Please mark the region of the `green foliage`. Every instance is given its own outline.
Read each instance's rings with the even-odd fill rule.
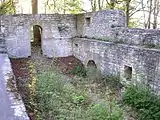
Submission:
[[[45,72],[45,73],[38,75],[38,79],[36,85],[36,94],[34,100],[36,104],[35,109],[36,107],[36,110],[37,120],[44,120],[42,119],[49,120],[99,120],[122,120],[123,117],[122,110],[118,109],[120,108],[114,103],[111,108],[110,105],[107,105],[107,102],[98,103],[94,103],[90,98],[88,94],[85,90],[79,88],[75,88],[70,82],[65,79],[65,77],[57,73]]]
[[[112,89],[118,89],[122,88],[122,83],[121,85],[119,76],[107,75],[103,78],[106,83],[107,86]]]
[[[47,0],[47,2],[45,3],[47,7],[48,10],[51,11],[52,11],[52,13],[71,14],[76,14],[82,12],[82,4],[83,4],[82,0],[59,0],[55,1],[51,0]]]
[[[137,28],[138,26],[137,25],[139,21],[139,19],[138,18],[134,18],[130,17],[129,20],[130,18],[128,26],[130,28]]]
[[[37,108],[38,112],[36,113],[41,117],[38,117],[42,119],[52,120],[53,118],[56,120],[74,120],[77,118],[79,119],[80,116],[81,120],[85,119],[85,109],[84,105],[87,106],[89,99],[85,93],[77,91],[70,83],[62,81],[64,78],[59,74],[49,73],[51,72],[47,73],[49,72],[39,75],[36,85],[36,90],[35,101],[37,104]]]
[[[84,66],[82,65],[78,65],[80,66],[76,66],[75,69],[74,69],[70,72],[74,75],[81,76],[82,77],[86,77],[86,71]]]
[[[125,105],[126,104],[130,106],[134,109],[136,110],[137,114],[137,116],[138,120],[159,120],[160,118],[160,98],[152,93],[150,91],[148,88],[140,86],[135,86],[131,85],[133,86],[128,87],[123,95],[123,100]]]
[[[110,105],[106,104],[106,102],[102,102],[98,104],[96,104],[90,107],[90,109],[88,111],[91,117],[91,120],[123,120],[123,113],[121,109],[119,109],[119,108],[114,102],[113,105],[115,107],[109,108]]]
[[[6,2],[2,2],[0,6],[0,14],[14,14],[16,12],[14,0],[7,0]]]

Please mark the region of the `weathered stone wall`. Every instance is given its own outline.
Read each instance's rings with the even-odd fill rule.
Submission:
[[[160,44],[160,30],[155,30],[151,29],[149,30],[145,29],[131,28],[126,28],[125,22],[126,24],[126,22],[124,13],[122,11],[112,10],[107,10],[105,11],[101,11],[90,13],[83,14],[77,15],[77,36],[82,37],[94,38],[104,40],[112,41],[117,42],[117,41],[123,43],[127,44],[142,45],[152,45],[159,46]]]
[[[86,65],[89,60],[94,60],[96,63],[99,70],[104,74],[120,74],[122,80],[124,80],[125,69],[127,68],[132,69],[132,78],[135,82],[136,80],[148,83],[152,86],[160,86],[160,49],[154,49],[144,48],[143,45],[155,45],[155,47],[160,46],[160,30],[156,30],[134,29],[126,28],[125,21],[125,16],[122,11],[114,10],[107,10],[103,11],[76,15],[61,15],[57,14],[43,15],[15,15],[1,16],[1,30],[5,35],[6,44],[8,53],[10,57],[26,57],[31,56],[30,33],[31,27],[35,25],[38,25],[42,27],[42,51],[44,56],[51,57],[66,57],[64,56],[74,55],[82,61]],[[106,40],[110,42],[97,41],[97,39]],[[73,37],[77,36],[77,38]],[[138,47],[132,46],[134,45]]]
[[[45,55],[49,57],[58,57],[56,56],[52,56],[57,54],[54,53],[58,53],[60,49],[56,50],[56,48],[52,48],[55,46],[54,43],[58,43],[57,41],[60,40],[59,43],[60,43],[64,42],[64,45],[66,46],[63,47],[68,53],[64,53],[64,55],[60,54],[63,56],[69,55],[71,54],[71,50],[69,53],[68,49],[70,47],[72,47],[67,43],[66,42],[66,37],[69,38],[76,36],[76,16],[74,15],[63,15],[56,14],[52,15],[14,15],[2,16],[2,25],[5,30],[4,30],[6,42],[8,53],[10,57],[26,57],[31,56],[30,34],[31,27],[35,26],[33,25],[38,25],[42,27],[42,49]],[[63,37],[65,37],[65,38],[62,42]],[[68,48],[67,47],[68,44]]]
[[[146,45],[151,45],[160,46],[160,30],[149,29],[145,29],[131,28],[115,28],[108,30],[111,32],[105,36],[109,38],[110,38],[114,41],[119,41],[126,44],[141,45],[141,46]]]
[[[4,34],[0,32],[0,53],[7,53],[6,48],[5,41]]]
[[[106,74],[120,75],[122,81],[126,81],[124,76],[125,66],[131,67],[132,69],[132,82],[141,81],[139,82],[149,83],[156,91],[156,89],[160,89],[160,50],[154,49],[141,48],[139,47],[113,43],[109,42],[98,41],[93,39],[79,38],[75,38],[73,41],[73,55],[78,58],[79,58],[86,66],[89,60],[94,60],[96,64],[98,69],[101,70],[101,73]]]
[[[67,38],[66,36],[66,38],[62,37],[63,38],[55,38],[52,40],[48,40],[48,41],[43,43],[44,47],[43,48],[43,54],[48,57],[64,57],[72,55],[72,49],[71,38]]]
[[[89,13],[77,15],[77,36],[98,37],[102,37],[107,36],[105,35],[109,33],[108,29],[118,27],[125,27],[125,17],[124,12],[117,10],[103,10],[105,11],[101,11]]]

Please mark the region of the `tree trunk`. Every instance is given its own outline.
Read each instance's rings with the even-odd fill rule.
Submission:
[[[148,19],[147,26],[148,24],[148,29],[152,28],[151,27],[151,20],[152,8],[152,0],[150,0],[149,11]]]
[[[128,28],[130,16],[129,15],[130,4],[131,0],[127,0],[126,3],[126,23]]]
[[[157,18],[159,13],[159,9],[160,5],[159,4],[159,0],[154,0],[154,4],[153,15],[154,16],[153,19],[153,29],[156,29],[157,27]]]
[[[32,0],[32,14],[38,14],[38,0]]]
[[[110,5],[110,9],[114,9],[115,7],[115,0],[110,0],[109,7]]]
[[[98,0],[98,6],[99,10],[102,10],[101,5],[101,0]]]

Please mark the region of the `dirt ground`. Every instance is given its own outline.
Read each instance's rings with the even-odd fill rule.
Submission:
[[[24,103],[26,107],[27,112],[31,120],[35,120],[35,118],[33,106],[29,101],[30,97],[31,99],[30,94],[29,85],[32,84],[33,76],[35,76],[37,73],[45,71],[51,71],[56,69],[60,71],[65,74],[69,75],[70,72],[77,66],[82,64],[80,61],[73,56],[64,57],[52,59],[42,56],[41,51],[39,46],[37,47],[33,46],[35,47],[32,47],[32,55],[30,58],[16,59],[10,59],[11,61],[12,66],[14,74],[15,74],[17,87],[18,87],[18,90],[22,97]]]

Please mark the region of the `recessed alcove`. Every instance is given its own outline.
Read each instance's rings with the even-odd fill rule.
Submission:
[[[132,78],[132,67],[125,65],[124,68],[124,78],[127,80],[131,80]]]
[[[91,23],[91,18],[90,17],[86,17],[85,19],[86,21],[86,25],[89,27]]]

